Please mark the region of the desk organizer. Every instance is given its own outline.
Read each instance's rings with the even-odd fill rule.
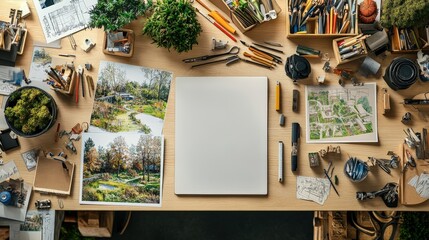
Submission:
[[[103,53],[110,55],[125,57],[131,57],[133,56],[134,46],[134,34],[133,30],[127,29],[119,29],[118,32],[123,32],[123,36],[130,44],[130,52],[128,53],[123,52],[119,51],[109,51],[107,48],[107,38],[108,36],[106,32],[105,32],[104,36],[103,45]]]
[[[319,25],[318,17],[309,17],[305,25],[305,28],[303,28],[299,31],[294,32],[291,26],[291,17],[293,14],[293,9],[290,5],[298,0],[286,0],[286,3],[289,9],[286,19],[286,32],[287,38],[312,38],[317,37],[315,38],[328,37],[336,37],[355,36],[359,33],[358,26],[358,17],[357,10],[358,8],[357,1],[355,1],[355,12],[353,15],[351,9],[349,12],[351,18],[354,22],[354,27],[355,28],[351,29],[352,24],[351,21],[348,28],[349,30],[345,33],[338,33],[340,30],[334,31],[336,33],[319,33],[318,29]],[[339,23],[339,19],[335,22]]]
[[[417,28],[398,29],[396,26],[392,28],[391,40],[392,48],[392,53],[415,53],[421,50],[429,50],[429,26],[425,27]],[[417,47],[409,48],[405,47],[410,44],[413,45],[414,43]]]
[[[235,25],[242,33],[246,32],[250,30],[254,27],[262,24],[263,22],[259,24],[255,24],[248,27],[245,27],[233,13],[233,10],[230,9],[226,2],[228,0],[210,0],[215,6],[225,13],[229,15],[231,20]],[[272,4],[275,11],[276,11],[277,15],[281,12],[281,8],[275,0],[272,0]],[[269,9],[268,6],[268,1],[270,0],[260,0],[260,2],[264,5],[265,9]]]
[[[348,39],[350,37],[344,37],[342,38],[334,39],[333,42],[332,47],[333,45],[333,50],[335,58],[338,64],[342,64],[356,60],[361,58],[367,56],[368,53],[364,40],[361,40],[359,41],[362,46],[364,52],[353,57],[346,59],[341,59],[340,51],[339,49],[338,42]]]

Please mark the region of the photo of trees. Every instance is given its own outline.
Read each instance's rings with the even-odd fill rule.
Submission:
[[[91,122],[90,132],[137,132],[156,135],[161,135],[164,117],[168,99],[172,77],[172,73],[166,71],[150,68],[106,61],[101,61],[100,66]]]
[[[161,201],[162,167],[162,137],[138,133],[85,133],[82,137],[82,159],[81,196],[80,201],[84,204],[151,205],[160,205]]]

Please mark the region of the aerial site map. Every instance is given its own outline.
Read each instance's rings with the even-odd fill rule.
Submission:
[[[306,137],[307,143],[359,142],[378,142],[377,131],[376,83],[366,83],[362,86],[355,86],[349,85],[343,86],[306,86],[305,94],[306,102]]]

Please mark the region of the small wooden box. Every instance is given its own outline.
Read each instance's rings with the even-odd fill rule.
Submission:
[[[114,217],[114,211],[99,212],[89,211],[91,212],[82,211],[78,211],[78,228],[83,237],[111,237],[112,233]]]
[[[329,38],[333,37],[335,38],[349,36],[354,36],[358,35],[359,31],[358,24],[358,16],[357,11],[354,18],[353,19],[355,22],[355,27],[353,32],[349,33],[335,33],[331,34],[325,33],[318,33],[318,17],[310,18],[308,19],[306,24],[307,28],[307,33],[291,33],[290,18],[292,14],[288,11],[286,19],[286,34],[287,38]],[[292,0],[286,0],[286,6],[289,6],[289,2]],[[355,1],[356,7],[356,12],[358,8],[357,4],[357,1]]]
[[[110,55],[125,57],[131,57],[133,56],[134,46],[134,40],[135,36],[133,30],[127,29],[120,29],[116,32],[123,32],[124,34],[124,38],[125,36],[130,44],[130,51],[129,53],[125,53],[120,51],[109,51],[107,48],[107,39],[108,35],[105,31],[104,33],[103,48],[103,53]]]
[[[393,27],[391,37],[392,53],[415,53],[419,51],[420,50],[428,50],[429,48],[429,40],[427,35],[426,34],[425,29],[424,27],[420,28],[416,28],[416,27],[412,28],[412,29],[415,34],[416,39],[418,42],[420,46],[420,48],[411,50],[401,50],[400,30],[396,27]]]
[[[368,55],[366,54],[368,53],[366,47],[364,40],[360,40],[361,43],[363,47],[364,52],[363,53],[348,59],[342,60],[339,51],[338,42],[350,38],[348,37],[344,37],[342,38],[334,39],[333,42],[333,50],[335,58],[338,64],[338,65],[353,61],[354,60],[359,59]]]
[[[246,28],[241,23],[238,19],[232,12],[224,0],[210,0],[213,4],[223,12],[228,14],[230,16],[232,23],[234,23],[238,30],[243,33],[250,30],[254,27],[259,25],[263,23],[253,25]],[[275,0],[272,0],[273,7],[277,14],[277,15],[281,12],[281,8]],[[261,2],[264,6],[268,6],[268,0],[261,0]],[[268,9],[268,7],[265,8]],[[269,20],[272,21],[274,20]]]
[[[73,71],[69,85],[68,84],[68,89],[64,90],[65,89],[60,89],[52,87],[49,88],[53,90],[60,93],[69,95],[73,95],[76,84],[76,81],[79,81],[79,77],[77,71]]]

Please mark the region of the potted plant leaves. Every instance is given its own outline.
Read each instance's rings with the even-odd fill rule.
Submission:
[[[48,131],[55,123],[57,116],[57,106],[52,96],[45,91],[39,88],[31,86],[26,86],[21,88],[20,88],[10,94],[9,98],[7,99],[4,112],[6,121],[10,129],[18,135],[24,137],[36,137]]]
[[[158,47],[163,47],[169,50],[172,48],[179,53],[191,50],[194,44],[198,44],[197,39],[202,30],[201,26],[196,17],[196,13],[189,0],[159,0],[154,7],[152,15],[148,19],[143,28],[143,33],[149,36],[156,43]]]
[[[103,46],[103,53],[112,55],[130,57],[133,55],[133,48],[134,34],[132,30],[122,28],[126,25],[137,19],[139,16],[144,15],[147,10],[151,8],[152,4],[151,0],[146,1],[142,0],[98,0],[97,4],[89,11],[90,17],[89,27],[94,28],[104,28],[105,34]]]

